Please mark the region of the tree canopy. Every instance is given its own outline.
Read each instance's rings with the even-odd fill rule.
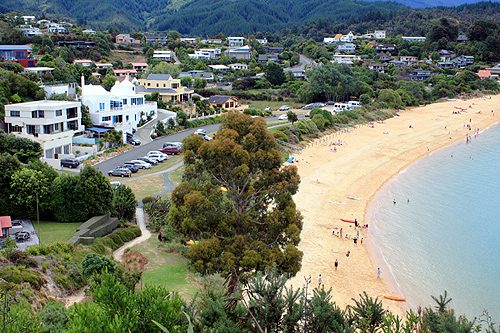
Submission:
[[[223,119],[215,140],[207,142],[201,137],[193,135],[183,140],[187,181],[180,184],[172,193],[173,206],[170,212],[170,224],[186,236],[201,241],[196,245],[192,246],[189,253],[193,267],[201,273],[220,272],[236,274],[258,271],[276,264],[279,271],[295,275],[301,267],[302,252],[297,249],[302,227],[302,217],[291,196],[297,192],[300,180],[295,166],[282,166],[283,158],[277,149],[272,134],[267,131],[264,120],[258,118],[253,119],[243,114],[230,112]]]

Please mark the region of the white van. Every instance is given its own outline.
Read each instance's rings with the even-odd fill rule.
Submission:
[[[356,107],[360,107],[362,106],[360,102],[356,101],[350,101],[349,100],[348,105],[355,108]]]
[[[334,109],[336,110],[340,110],[340,111],[344,110],[348,110],[349,109],[349,105],[348,104],[340,103],[335,103],[334,105]]]

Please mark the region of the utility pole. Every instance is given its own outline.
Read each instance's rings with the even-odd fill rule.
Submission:
[[[37,212],[37,217],[38,231],[38,235],[39,245],[41,244],[40,235],[40,231],[39,214],[39,202],[38,193],[36,193]]]

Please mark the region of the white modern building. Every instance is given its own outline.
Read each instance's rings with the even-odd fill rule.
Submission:
[[[386,31],[384,30],[375,30],[374,33],[374,38],[377,39],[385,39],[386,37]]]
[[[332,63],[337,63],[342,64],[353,65],[353,61],[357,61],[362,59],[358,56],[356,55],[349,55],[336,53],[333,57]]]
[[[30,139],[39,143],[43,150],[43,156],[42,160],[55,167],[60,167],[59,159],[66,157],[72,153],[72,138],[77,133],[83,133],[84,127],[81,123],[81,102],[61,101],[43,100],[30,102],[7,105],[5,107],[5,121],[8,132],[16,136]]]
[[[230,47],[240,47],[244,45],[244,37],[227,37],[228,42]]]
[[[229,64],[229,67],[234,70],[248,70],[248,65],[246,64],[239,63],[235,63],[233,64]]]
[[[425,42],[426,38],[427,37],[420,37],[406,36],[402,36],[402,39],[408,41]]]
[[[88,107],[94,125],[97,125],[123,132],[124,138],[126,133],[133,133],[133,130],[137,128],[141,118],[150,115],[157,116],[157,103],[145,101],[144,95],[137,94],[135,85],[126,78],[122,82],[116,81],[110,92],[106,91],[101,85],[86,85],[82,76],[82,94],[81,99],[82,103]]]
[[[172,52],[170,51],[154,51],[153,55],[153,59],[162,61],[171,62],[172,60]]]

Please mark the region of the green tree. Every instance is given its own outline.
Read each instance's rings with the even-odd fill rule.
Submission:
[[[185,126],[187,119],[187,114],[183,111],[178,111],[177,114],[176,119],[177,123],[181,126]]]
[[[253,119],[244,114],[229,112],[223,119],[216,140],[207,142],[200,136],[191,136],[183,140],[184,159],[186,166],[186,174],[190,182],[183,182],[172,193],[173,208],[169,211],[171,225],[189,238],[200,240],[200,244],[191,246],[189,253],[193,267],[200,273],[219,272],[230,273],[233,277],[232,281],[237,281],[241,274],[262,270],[276,263],[279,272],[294,275],[300,270],[302,254],[297,248],[302,227],[302,217],[296,208],[292,196],[298,189],[299,177],[295,166],[282,166],[282,157],[278,150],[272,134],[267,131],[265,123],[262,119]]]
[[[37,195],[38,197],[38,202],[44,201],[49,194],[50,189],[48,180],[41,171],[25,168],[23,168],[12,175],[10,187],[11,186],[10,198],[17,206],[20,214],[26,217],[34,219],[37,215]]]
[[[106,257],[102,255],[94,253],[89,253],[84,258],[81,263],[83,276],[89,278],[95,274],[100,274],[105,271],[111,274],[115,273],[117,263],[113,260]]]
[[[15,211],[14,202],[10,197],[11,186],[11,180],[12,176],[22,168],[21,164],[17,158],[8,153],[2,153],[0,156],[0,170],[3,170],[0,173],[0,207],[2,207],[2,214],[7,215],[14,215]]]
[[[113,87],[116,82],[117,78],[113,75],[109,74],[107,74],[103,80],[103,85],[108,91]]]
[[[200,77],[195,77],[193,86],[195,89],[201,89],[205,87],[207,83],[206,80],[201,79]]]
[[[306,310],[307,316],[305,319],[306,321],[307,332],[315,333],[328,332],[347,332],[347,321],[345,320],[343,312],[332,302],[331,289],[326,292],[323,285],[321,289],[314,289],[312,299],[309,303]]]
[[[327,100],[336,100],[336,98],[341,98],[352,95],[355,91],[356,85],[356,80],[353,75],[352,71],[349,67],[336,64],[329,64],[322,67],[315,67],[310,71],[308,72],[310,88],[315,94],[321,96]]]
[[[276,63],[274,62],[269,62],[266,66],[265,74],[265,78],[273,85],[275,86],[279,86],[283,84],[286,80],[286,76],[285,75],[282,67]]]
[[[195,70],[208,70],[208,67],[203,61],[199,60],[194,69]]]
[[[82,196],[85,202],[85,206],[80,208],[86,213],[87,218],[99,215],[103,215],[110,211],[113,199],[113,190],[107,178],[99,171],[98,171],[89,165],[85,165],[79,174],[78,185],[83,194]]]
[[[287,117],[288,121],[292,122],[292,124],[296,122],[298,119],[297,113],[296,115],[293,111],[288,111],[287,113]]]
[[[373,298],[368,296],[366,292],[362,293],[364,294],[360,294],[360,300],[352,299],[356,304],[348,308],[352,311],[349,311],[350,322],[361,332],[368,333],[373,333],[379,330],[381,325],[383,324],[383,320],[385,311],[382,306],[382,302],[377,298]]]
[[[79,183],[79,176],[61,175],[55,179],[52,185],[52,211],[57,222],[81,222],[86,220],[88,216],[86,209],[81,208],[86,207],[83,190]]]
[[[123,185],[117,187],[114,194],[113,202],[113,206],[117,213],[117,217],[120,219],[125,219],[130,220],[134,218],[137,204],[137,201],[133,192],[130,187]]]
[[[143,75],[143,78],[148,78],[146,77],[150,74],[170,74],[173,78],[177,78],[180,74],[181,70],[179,66],[171,63],[164,62],[160,62],[160,63],[154,66],[150,66],[150,69],[148,66],[148,68]]]
[[[190,87],[192,86],[192,78],[189,76],[184,76],[186,77],[181,78],[181,86]]]

